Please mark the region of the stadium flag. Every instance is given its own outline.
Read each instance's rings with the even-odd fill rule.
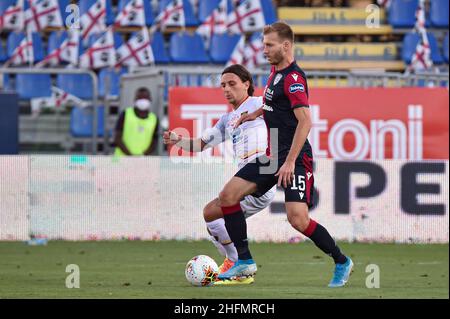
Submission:
[[[32,65],[34,62],[34,54],[33,50],[32,33],[28,31],[26,35],[22,40],[19,45],[13,52],[12,56],[5,62],[4,67],[11,65],[22,65],[27,64]]]
[[[60,88],[52,85],[51,89],[52,95],[49,97],[42,97],[32,98],[30,101],[32,113],[36,115],[44,108],[48,108],[61,109],[67,106],[76,106],[84,108],[90,104],[88,102],[81,99],[73,95],[66,92]]]
[[[25,12],[25,27],[27,31],[37,32],[41,31],[47,27],[63,27],[63,23],[62,19],[59,5],[58,0],[28,0],[29,8]]]
[[[94,33],[100,33],[106,30],[106,4],[105,0],[96,0],[96,2],[89,8],[87,12],[82,15],[80,19],[82,31],[81,36],[84,42],[85,43],[90,35]]]
[[[155,19],[153,24],[150,30],[151,33],[154,33],[158,28],[163,29],[167,27],[185,27],[185,20],[184,9],[182,0],[172,0],[165,8]]]
[[[224,34],[227,30],[226,26],[227,18],[227,0],[221,0],[218,7],[214,9],[210,16],[208,16],[204,22],[197,28],[196,33],[200,34],[204,41],[206,48],[209,48],[211,39],[213,34]]]
[[[80,57],[79,66],[83,68],[97,69],[98,68],[114,66],[115,64],[115,56],[114,39],[113,32],[111,27],[109,27],[106,32],[99,37],[93,44],[93,45],[84,52]]]
[[[36,67],[42,67],[46,65],[55,66],[59,65],[62,62],[68,62],[74,66],[78,64],[79,47],[80,35],[79,30],[75,29],[69,29],[67,34],[67,38],[63,42],[60,47],[55,49],[40,62],[36,64]]]
[[[151,47],[151,43],[149,33],[147,28],[142,28],[138,33],[129,39],[129,41],[125,43],[116,50],[116,62],[115,67],[124,66],[143,66],[148,65],[154,63],[154,57],[153,52]]]
[[[125,5],[121,11],[117,16],[115,20],[114,27],[132,26],[139,26],[143,27],[146,25],[144,8],[144,4],[143,0],[132,0],[127,4]]]
[[[246,65],[245,54],[245,50],[246,46],[245,41],[245,35],[242,35],[240,39],[236,45],[231,55],[230,59],[227,63],[226,66],[232,65],[235,64],[239,64]]]
[[[24,29],[24,0],[17,0],[15,4],[8,7],[4,12],[2,16],[0,16],[0,30],[4,29],[9,30],[16,30],[18,31]]]
[[[250,42],[245,46],[244,52],[244,56],[245,66],[250,69],[253,69],[263,64],[267,63],[263,53],[264,46],[263,48],[262,33],[259,34],[255,34],[250,38]]]
[[[433,62],[431,58],[431,50],[430,46],[425,25],[426,21],[425,19],[424,0],[420,0],[416,12],[416,21],[414,29],[420,35],[420,39],[416,47],[416,49],[412,57],[411,62],[406,71],[407,72],[414,72],[431,69],[433,66]]]
[[[228,15],[227,20],[227,28],[230,32],[234,33],[239,34],[257,31],[262,29],[265,24],[265,20],[260,0],[247,0],[241,4],[237,7]]]

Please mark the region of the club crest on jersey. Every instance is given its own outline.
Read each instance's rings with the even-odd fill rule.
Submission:
[[[298,91],[303,92],[305,91],[304,85],[299,83],[294,83],[296,84],[292,84],[289,88],[289,92],[292,93],[294,93]]]
[[[282,78],[282,74],[277,74],[274,80],[273,86],[274,85],[276,85]]]

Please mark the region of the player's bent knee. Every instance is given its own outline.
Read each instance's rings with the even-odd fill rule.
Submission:
[[[219,193],[219,197],[220,205],[223,206],[231,206],[237,204],[239,201],[238,197],[230,191],[224,190]]]
[[[287,216],[288,220],[292,227],[301,232],[303,232],[308,228],[310,220],[309,216],[307,211],[305,211],[301,210],[301,211],[292,212],[288,212]]]

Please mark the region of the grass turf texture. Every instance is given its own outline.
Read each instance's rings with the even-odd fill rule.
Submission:
[[[101,242],[76,242],[50,241],[47,246],[29,246],[20,242],[0,242],[0,298],[276,298],[449,298],[449,254],[448,245],[415,245],[340,243],[341,249],[352,257],[355,264],[354,272],[345,288],[331,289],[326,287],[331,278],[334,265],[329,257],[325,255],[311,243],[289,244],[251,243],[252,254],[259,267],[254,284],[248,286],[208,287],[193,287],[186,281],[184,273],[185,265],[190,258],[199,254],[209,255],[220,264],[222,260],[211,243],[205,241],[199,242],[165,241],[155,242],[133,241]],[[77,264],[80,268],[80,289],[69,289],[65,287],[66,277],[70,274],[65,272],[67,264]],[[380,289],[366,289],[367,264],[378,264],[380,271]]]

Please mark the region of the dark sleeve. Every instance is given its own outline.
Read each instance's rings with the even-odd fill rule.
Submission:
[[[308,97],[307,92],[307,85],[306,80],[300,73],[293,71],[287,75],[284,81],[284,94],[288,97],[292,109],[300,107],[309,107]]]
[[[115,130],[118,131],[123,131],[124,123],[125,112],[123,111],[122,111],[119,116],[118,120],[117,121]]]

